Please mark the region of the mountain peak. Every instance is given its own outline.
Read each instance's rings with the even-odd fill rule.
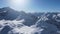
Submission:
[[[0,8],[0,13],[3,13],[9,11],[14,11],[12,8],[8,7],[2,7],[4,8]]]

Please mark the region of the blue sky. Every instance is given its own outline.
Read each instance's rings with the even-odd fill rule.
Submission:
[[[29,2],[26,7],[25,5],[23,8],[19,5],[20,6],[13,6],[9,3],[12,2],[10,3],[14,3],[9,0],[0,0],[0,7],[8,7],[8,6],[13,8],[14,9],[18,11],[21,11],[22,10],[26,12],[59,12],[60,10],[60,0],[28,0]]]

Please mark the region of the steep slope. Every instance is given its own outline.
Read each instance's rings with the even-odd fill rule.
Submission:
[[[7,20],[11,20],[16,19],[19,14],[20,13],[8,7],[3,7],[5,8],[1,8],[0,11],[0,20],[4,19]]]
[[[45,13],[41,13],[41,16],[39,12],[36,16],[40,18],[42,17],[43,19],[47,21],[43,21],[50,24],[53,24],[54,25],[57,26],[58,29],[60,30],[60,12],[52,12],[52,13],[51,12],[47,12],[46,14]],[[48,20],[46,20],[46,17]],[[45,15],[42,14],[45,14]],[[42,16],[44,16],[42,17]],[[45,17],[43,18],[43,17]],[[37,15],[38,15],[38,16]],[[44,18],[45,18],[45,19]]]

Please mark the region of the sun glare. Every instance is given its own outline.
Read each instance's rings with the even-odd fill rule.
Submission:
[[[28,6],[30,2],[30,0],[10,0],[9,3],[11,8],[12,8],[19,11],[20,10],[24,10],[27,6],[28,8]]]
[[[18,6],[22,6],[27,5],[28,1],[29,0],[11,0],[10,4],[11,2],[11,5]]]

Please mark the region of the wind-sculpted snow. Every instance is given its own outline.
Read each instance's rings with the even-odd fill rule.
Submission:
[[[24,19],[18,21],[16,20],[11,20],[13,21],[9,20],[3,20],[5,19],[1,20],[0,21],[0,25],[4,25],[3,26],[7,25],[11,26],[21,24],[24,22]]]
[[[4,32],[3,28],[4,30],[5,26],[8,26],[13,29],[16,27],[26,26],[23,24],[22,24],[24,21],[24,19],[18,21],[16,20],[11,20],[13,21],[9,20],[0,20],[0,33],[3,33],[1,31],[3,30]]]
[[[60,34],[59,32],[60,32],[57,27],[56,25],[52,24],[51,24],[48,22],[45,21],[51,20],[47,17],[50,15],[46,16],[46,13],[44,14],[40,17],[39,18],[36,23],[30,26],[24,25],[25,19],[17,20],[19,19],[11,20],[3,20],[5,19],[1,20],[0,21],[0,34]],[[51,17],[56,19],[55,20],[57,20],[58,16],[59,18],[59,15],[55,15]],[[56,17],[57,17],[57,18],[56,18]]]
[[[23,24],[24,20],[25,19],[23,19],[18,21],[16,20],[11,21],[9,20],[0,20],[0,33],[3,34],[13,34],[11,33],[15,34],[19,33],[17,34],[23,34],[21,33],[26,34],[35,34],[33,33],[39,30],[39,28],[35,28],[27,26]],[[6,32],[5,33],[4,28],[8,26],[13,29],[10,30],[8,28],[6,31],[8,30],[10,31]],[[2,31],[2,32],[1,33],[1,31]]]
[[[25,21],[23,18],[22,20],[18,20],[18,21],[17,20],[13,20],[11,21],[11,20],[0,20],[0,25],[2,26],[0,27],[0,32],[1,34],[59,34],[57,32],[59,30],[57,28],[55,25],[49,24],[48,23],[44,22],[47,18],[45,19],[45,17],[41,18],[36,22],[36,24],[30,26],[27,26],[22,23]],[[9,31],[7,33],[4,30],[5,27],[7,27]],[[8,27],[12,28],[9,30],[9,28]],[[44,18],[44,19],[43,18]],[[44,19],[45,19],[45,20]],[[8,27],[7,26],[8,26]],[[7,31],[7,30],[6,31]]]

